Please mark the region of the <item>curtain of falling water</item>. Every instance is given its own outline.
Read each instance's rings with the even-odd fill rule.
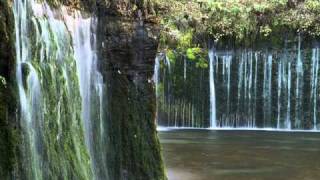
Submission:
[[[310,101],[312,104],[312,109],[313,129],[316,130],[317,128],[317,114],[318,110],[317,108],[318,92],[318,83],[319,65],[319,50],[317,47],[316,49],[312,49],[312,73],[311,78],[312,76],[311,83],[311,96]]]
[[[298,46],[298,50],[296,66],[296,71],[297,75],[296,82],[296,96],[297,102],[295,108],[296,115],[295,118],[295,127],[299,128],[301,127],[302,111],[303,107],[302,106],[303,88],[303,65],[301,51],[301,38],[299,35]]]
[[[264,71],[263,90],[263,98],[264,105],[263,103],[264,109],[264,127],[270,128],[271,126],[272,128],[271,122],[272,118],[272,114],[271,110],[272,106],[271,107],[272,101],[272,64],[273,56],[269,54],[268,54],[265,61],[264,62]]]
[[[69,15],[64,7],[53,10],[44,2],[40,3],[30,0],[15,0],[13,8],[15,20],[16,44],[16,75],[20,100],[20,120],[23,133],[21,146],[23,171],[22,179],[92,179],[93,175],[97,179],[107,179],[105,168],[106,158],[103,150],[105,146],[103,115],[103,79],[97,69],[97,60],[95,52],[95,37],[94,32],[96,20],[92,18],[83,19],[79,12],[73,12],[73,15]],[[93,135],[93,128],[97,134]],[[72,31],[72,39],[69,32]],[[81,124],[85,126],[84,131]]]
[[[154,73],[153,80],[155,85],[156,99],[159,99],[160,98],[159,93],[159,81],[160,65],[160,58],[157,56],[155,60]],[[159,123],[157,122],[158,118],[158,114],[159,108],[158,110],[158,105],[157,103],[156,112],[156,123]]]
[[[215,113],[216,119],[216,126],[226,128],[261,128],[315,130],[319,129],[319,113],[318,103],[320,94],[318,90],[319,82],[319,47],[310,48],[303,46],[302,38],[298,37],[294,43],[288,44],[282,49],[273,50],[261,49],[257,50],[245,49],[238,49],[231,51],[225,51],[221,50],[217,51],[213,55],[209,53],[208,62],[208,69],[202,69],[197,67],[195,63],[190,60],[184,61],[184,58],[177,58],[176,62],[172,64],[170,68],[171,74],[165,73],[167,68],[165,62],[159,68],[158,94],[163,99],[169,99],[166,101],[160,101],[158,97],[158,104],[160,104],[158,111],[159,116],[158,121],[160,126],[193,127],[213,127],[212,118]],[[194,115],[193,123],[189,123],[189,113]],[[184,69],[188,69],[187,80],[183,80],[185,76]],[[215,109],[212,105],[213,96],[215,99]],[[212,91],[214,86],[215,91],[214,97]],[[170,83],[170,91],[167,90]],[[205,113],[209,110],[212,113]],[[206,72],[204,77],[202,72]],[[209,99],[211,103],[205,101]]]
[[[97,20],[94,18],[83,18],[79,12],[76,12],[73,16],[69,16],[65,13],[67,27],[70,31],[73,39],[74,53],[77,64],[77,73],[79,78],[80,90],[82,101],[82,118],[84,123],[86,143],[90,153],[94,174],[96,179],[107,179],[106,156],[104,149],[106,149],[105,125],[103,120],[104,116],[103,114],[104,110],[103,105],[103,93],[104,89],[103,78],[98,69],[98,61],[96,51],[96,34]]]
[[[156,86],[157,102],[157,122],[163,126],[190,127],[205,127],[207,126],[202,119],[210,117],[208,112],[209,100],[202,98],[203,93],[209,93],[209,89],[206,89],[206,85],[208,80],[204,78],[207,77],[207,69],[193,69],[189,61],[185,56],[181,56],[181,61],[178,61],[171,64],[170,59],[163,54],[159,54],[156,61],[154,80]],[[180,98],[175,97],[178,90],[181,94]],[[177,69],[178,65],[182,69]],[[193,71],[188,71],[190,67]],[[199,79],[193,78],[195,77],[199,77]],[[196,76],[197,73],[200,76]]]
[[[214,49],[210,49],[209,54],[210,66],[209,64],[210,74],[210,109],[210,127],[212,128],[216,128],[217,125],[216,120],[216,99],[215,90],[214,73],[214,68],[215,58],[216,60]],[[218,67],[217,65],[216,67]]]

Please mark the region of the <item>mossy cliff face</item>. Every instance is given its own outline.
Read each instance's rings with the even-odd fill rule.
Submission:
[[[109,168],[110,179],[166,179],[160,151],[160,146],[156,132],[155,115],[155,93],[152,80],[154,61],[156,55],[158,42],[157,39],[159,31],[156,24],[150,23],[144,14],[138,12],[132,16],[128,16],[121,14],[108,14],[106,11],[99,14],[98,37],[98,43],[100,55],[101,69],[106,80],[107,121],[108,127],[107,131],[109,136],[108,148]]]
[[[12,38],[14,25],[13,24],[13,16],[10,5],[12,5],[7,1],[2,0],[0,3],[0,64],[0,175],[1,179],[7,179],[12,176],[13,170],[16,163],[16,158],[15,153],[17,141],[16,127],[15,114],[16,107],[14,75],[14,39]]]
[[[89,1],[67,0],[47,1],[51,6],[67,5],[72,9],[78,9],[96,14],[98,18],[98,46],[100,66],[100,71],[103,73],[106,85],[105,91],[106,113],[105,118],[107,130],[108,144],[106,152],[108,159],[108,170],[110,179],[166,179],[160,151],[160,146],[156,132],[155,117],[155,101],[154,90],[152,82],[153,68],[157,47],[158,29],[152,18],[153,12],[149,2],[113,1],[96,0]],[[35,60],[32,64],[40,79],[47,79],[40,82],[40,86],[44,91],[43,96],[45,100],[43,104],[50,103],[42,113],[45,119],[49,119],[39,131],[41,144],[41,160],[48,163],[43,175],[41,169],[32,169],[28,164],[28,152],[31,144],[23,145],[28,141],[23,134],[33,133],[26,130],[19,121],[19,95],[16,88],[17,84],[15,71],[16,59],[15,55],[14,20],[11,0],[0,1],[0,41],[0,119],[0,176],[4,179],[27,179],[33,176],[34,171],[43,178],[54,179],[66,179],[70,178],[83,179],[91,179],[90,164],[84,145],[83,133],[80,121],[80,107],[79,91],[73,91],[74,95],[67,96],[66,82],[61,74],[63,70],[51,59],[49,67],[57,67],[57,73],[53,72],[55,68],[46,70],[47,65],[43,65],[36,61],[39,56],[37,51],[43,45],[37,41],[36,35],[29,40],[35,45],[32,55]],[[73,64],[70,68],[74,69],[74,60],[70,55],[72,49],[67,49],[67,63]],[[73,82],[72,87],[78,84],[73,70],[69,75]],[[80,147],[81,160],[86,161],[80,163],[75,152]],[[30,73],[26,65],[23,73]],[[60,102],[61,108],[54,108]],[[54,116],[60,113],[61,118]],[[74,110],[73,115],[67,113]],[[34,22],[39,25],[41,20]],[[85,164],[85,169],[81,170],[84,166],[79,164]],[[57,136],[61,142],[56,141]],[[72,107],[69,102],[73,102]],[[55,44],[53,48],[59,45]]]
[[[17,115],[19,122],[19,134],[21,134],[21,143],[19,143],[19,158],[18,163],[22,165],[17,169],[17,173],[21,179],[33,179],[37,180],[48,179],[91,179],[92,175],[90,158],[88,152],[84,139],[84,131],[81,114],[81,102],[80,89],[77,71],[76,60],[74,56],[75,52],[71,35],[64,21],[60,19],[56,19],[53,15],[59,16],[66,16],[63,11],[58,9],[54,12],[50,7],[41,9],[42,14],[35,10],[34,6],[41,5],[36,2],[30,1],[14,1],[13,13],[14,11],[16,56],[16,77],[19,90],[19,103]]]
[[[133,180],[138,179],[159,180],[166,179],[161,154],[161,149],[156,130],[155,115],[156,106],[155,91],[152,79],[153,74],[154,60],[156,56],[158,46],[159,28],[152,5],[152,1],[124,1],[113,0],[109,1],[96,1],[97,6],[91,6],[98,18],[97,37],[98,57],[100,64],[100,70],[104,76],[105,84],[106,120],[108,143],[107,149],[108,167],[109,179]]]

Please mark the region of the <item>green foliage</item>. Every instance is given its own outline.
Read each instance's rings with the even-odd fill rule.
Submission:
[[[179,40],[178,44],[178,48],[183,48],[190,47],[192,44],[193,33],[190,31],[188,32],[187,32],[183,34],[181,34]]]
[[[176,55],[173,50],[168,50],[166,54],[167,58],[169,59],[170,63],[173,63],[174,64],[176,60]]]
[[[320,12],[320,1],[318,0],[308,0],[304,3],[306,4],[306,9],[313,12],[318,13]]]
[[[260,33],[264,36],[269,36],[271,34],[272,30],[269,25],[265,25],[267,26],[261,26],[260,29]]]
[[[199,68],[203,68],[204,69],[208,68],[208,61],[202,57],[201,56],[198,60],[197,64],[196,62],[196,67]]]
[[[186,52],[187,58],[190,60],[194,60],[192,61],[196,60],[197,56],[201,56],[201,52],[202,52],[200,48],[188,48]]]
[[[206,48],[205,41],[198,37],[210,38],[216,40],[221,40],[230,38],[236,40],[237,43],[245,43],[247,37],[254,39],[260,36],[267,39],[271,39],[272,42],[279,43],[282,38],[283,33],[303,33],[312,36],[320,36],[320,1],[316,0],[297,1],[281,0],[153,0],[157,15],[161,17],[161,22],[162,28],[160,42],[160,49],[166,49],[167,55],[172,62],[176,62],[177,58],[174,54],[180,54],[186,56],[188,60],[194,61],[197,67],[202,68],[208,67],[206,53],[198,47]]]
[[[174,50],[170,49],[166,51],[166,56],[169,60],[172,65],[179,64],[181,64],[181,62],[176,63],[178,62],[176,61],[181,61],[185,59],[183,58],[187,58],[187,60],[192,61],[197,68],[208,68],[208,63],[207,56],[208,52],[204,49],[197,47],[192,47],[194,48],[178,49]],[[163,63],[161,67],[163,68]]]
[[[186,55],[187,53],[187,58],[191,60],[195,60],[196,58],[196,57],[192,49],[193,48],[189,48],[188,47],[187,51]]]
[[[207,35],[216,40],[220,40],[226,38],[232,38],[240,42],[245,40],[250,35],[253,39],[256,36],[270,37],[274,35],[279,37],[281,32],[302,33],[313,36],[320,36],[320,0],[293,1],[285,0],[188,0],[154,0],[157,8],[158,15],[160,15],[163,28],[160,48],[166,48],[170,46],[175,48],[180,47],[197,47],[200,41],[193,39],[199,36]],[[194,38],[190,38],[191,33]],[[190,39],[192,40],[190,45]]]
[[[212,0],[208,2],[208,8],[207,12],[209,16],[209,25],[208,30],[212,35],[216,39],[220,39],[225,36],[234,37],[239,40],[244,39],[247,35],[260,29],[262,30],[261,35],[268,36],[272,30],[270,27],[272,26],[267,19],[265,20],[261,19],[262,17],[276,14],[278,11],[282,11],[286,6],[288,0],[282,0],[278,1],[274,0],[262,0],[258,2],[255,0],[248,0],[244,1],[236,0]]]

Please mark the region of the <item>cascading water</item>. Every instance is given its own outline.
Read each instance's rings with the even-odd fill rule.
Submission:
[[[272,62],[273,58],[272,55],[268,54],[264,61],[264,74],[263,87],[264,109],[264,125],[269,128],[272,127],[271,124],[272,112],[271,107],[272,109],[271,103],[272,105],[272,85],[271,87],[272,79]]]
[[[68,28],[71,32],[73,39],[73,44],[75,53],[75,59],[77,63],[77,73],[79,78],[80,92],[82,99],[82,118],[84,122],[86,141],[87,146],[89,149],[90,155],[92,162],[94,174],[96,179],[107,179],[106,157],[105,153],[102,153],[106,146],[106,139],[104,131],[105,125],[103,122],[104,113],[103,102],[103,95],[104,89],[103,78],[98,69],[96,49],[96,31],[97,21],[93,18],[82,18],[81,14],[78,11],[75,17],[65,15]]]
[[[159,83],[160,79],[159,75],[160,71],[160,57],[157,56],[155,60],[154,73],[153,80],[155,85],[156,99],[159,99],[160,98],[159,93]],[[156,113],[156,120],[159,118],[157,118],[158,116],[158,106],[157,104]]]
[[[287,81],[287,115],[285,125],[286,129],[291,129],[291,117],[290,119],[291,115],[291,79],[292,81],[291,76],[291,62],[288,62],[288,67],[287,72],[288,70]]]
[[[208,118],[207,114],[209,114],[206,107],[210,105],[201,98],[196,98],[202,96],[202,93],[208,91],[205,86],[207,83],[193,78],[190,74],[187,75],[187,80],[184,79],[185,65],[189,74],[189,63],[186,58],[186,65],[184,60],[186,56],[182,56],[181,61],[173,63],[171,65],[169,57],[159,54],[157,58],[156,57],[154,80],[156,86],[157,106],[157,122],[164,126],[183,127],[206,127],[205,123],[204,118]],[[204,80],[209,75],[205,69],[196,69],[197,73],[199,73],[199,78]],[[179,83],[181,83],[181,89],[179,90],[181,94],[181,98],[175,98],[176,88]],[[183,67],[178,70],[175,68],[179,62],[179,66]],[[162,121],[162,119],[166,119],[166,121]],[[187,88],[189,88],[185,91],[182,91]],[[164,108],[166,111],[164,112]]]
[[[15,18],[16,46],[16,75],[20,99],[20,120],[23,133],[23,141],[21,147],[23,167],[30,167],[23,172],[25,179],[92,179],[107,179],[105,154],[103,150],[106,146],[104,134],[105,125],[103,121],[103,96],[104,88],[102,76],[97,69],[97,57],[95,53],[95,38],[94,31],[96,22],[95,18],[82,18],[78,11],[68,13],[65,7],[53,10],[45,2],[39,3],[32,0],[15,0],[13,9]],[[83,123],[85,128],[81,128]],[[98,133],[93,136],[93,132]]]
[[[277,111],[278,114],[277,119],[277,127],[279,130],[280,126],[281,110],[281,100],[282,84],[282,79],[283,73],[282,62],[280,62],[282,61],[278,62],[278,85],[277,83],[278,87],[277,102],[277,108],[278,106]]]
[[[188,63],[185,63],[183,55],[170,65],[171,74],[163,74],[167,68],[164,62],[160,68],[158,76],[160,77],[158,83],[159,93],[163,99],[170,99],[170,107],[167,103],[168,101],[158,100],[159,105],[158,114],[158,123],[160,126],[220,128],[263,128],[285,130],[319,130],[318,96],[320,95],[318,90],[319,82],[319,48],[309,48],[309,46],[303,46],[302,38],[298,37],[295,41],[287,41],[291,43],[289,48],[287,42],[284,48],[275,50],[269,49],[260,49],[256,50],[248,49],[238,49],[233,51],[215,50],[217,51],[209,50],[208,65],[206,69],[198,67],[195,61],[187,59]],[[188,73],[188,81],[183,81],[184,75],[185,64],[187,65]],[[167,90],[170,83],[170,91],[162,91]],[[190,120],[189,114],[195,118]]]
[[[226,109],[227,113],[230,113],[230,102],[231,84],[231,68],[232,56],[230,55],[225,55],[227,56],[222,56],[223,70],[223,83],[226,84],[227,94],[227,100],[226,98],[227,105]],[[229,126],[231,119],[228,118],[230,117],[221,117],[225,120],[222,122],[224,122],[223,126]]]
[[[296,66],[296,94],[297,102],[295,108],[296,115],[295,116],[295,125],[296,127],[300,127],[301,126],[302,112],[301,113],[303,106],[302,108],[303,84],[303,65],[301,51],[301,36],[299,36],[298,41],[298,50]]]
[[[312,70],[311,79],[311,96],[310,101],[312,104],[312,109],[313,129],[316,130],[317,128],[317,114],[318,110],[317,106],[318,94],[318,83],[319,65],[319,48],[316,48],[312,49]]]
[[[253,89],[254,78],[253,75],[254,75],[253,70],[253,55],[252,51],[246,51],[241,53],[240,66],[239,64],[238,68],[237,101],[237,110],[234,116],[235,117],[231,117],[234,115],[228,115],[231,113],[226,113],[224,116],[231,120],[227,123],[228,124],[222,123],[222,127],[232,127],[235,125],[239,127],[242,127],[251,128],[255,127],[254,112],[254,107],[253,98],[255,97]],[[224,118],[220,121],[225,122]],[[233,120],[236,119],[236,121]]]
[[[214,49],[210,49],[209,54],[210,66],[209,64],[210,72],[209,70],[210,82],[210,127],[212,128],[216,128],[216,98],[215,93],[214,70],[214,66],[215,56]],[[217,65],[216,67],[218,67]]]

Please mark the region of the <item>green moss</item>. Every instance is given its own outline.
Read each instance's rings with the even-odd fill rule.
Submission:
[[[112,73],[112,77],[109,82],[112,86],[107,90],[108,94],[109,111],[112,121],[108,121],[108,132],[110,136],[109,147],[109,153],[110,171],[111,179],[126,179],[137,180],[141,179],[160,180],[165,180],[164,167],[162,163],[161,151],[156,129],[156,125],[154,121],[155,117],[155,98],[153,94],[153,86],[146,81],[136,84],[128,80],[126,76],[116,73]],[[142,76],[146,78],[144,74]]]
[[[22,155],[18,162],[25,165],[19,169],[19,175],[23,179],[79,179],[81,180],[92,179],[91,164],[84,138],[84,130],[81,117],[81,100],[76,65],[71,39],[69,32],[65,29],[64,34],[58,33],[51,26],[46,18],[38,18],[34,17],[30,27],[33,32],[39,31],[33,34],[29,38],[30,44],[34,45],[31,58],[31,63],[38,76],[41,93],[38,98],[38,104],[34,105],[37,111],[32,113],[34,115],[32,120],[37,129],[26,122],[26,117],[22,115],[20,122],[21,129],[18,133],[22,134],[22,139],[19,145],[19,152]],[[47,31],[48,37],[48,42],[44,42],[39,33]],[[49,53],[41,56],[40,49],[49,49]],[[26,80],[31,71],[27,69],[23,74]],[[32,87],[25,86],[28,98]],[[62,59],[56,58],[59,53],[63,54]],[[40,151],[33,146],[41,145]],[[24,168],[27,166],[31,168]]]

